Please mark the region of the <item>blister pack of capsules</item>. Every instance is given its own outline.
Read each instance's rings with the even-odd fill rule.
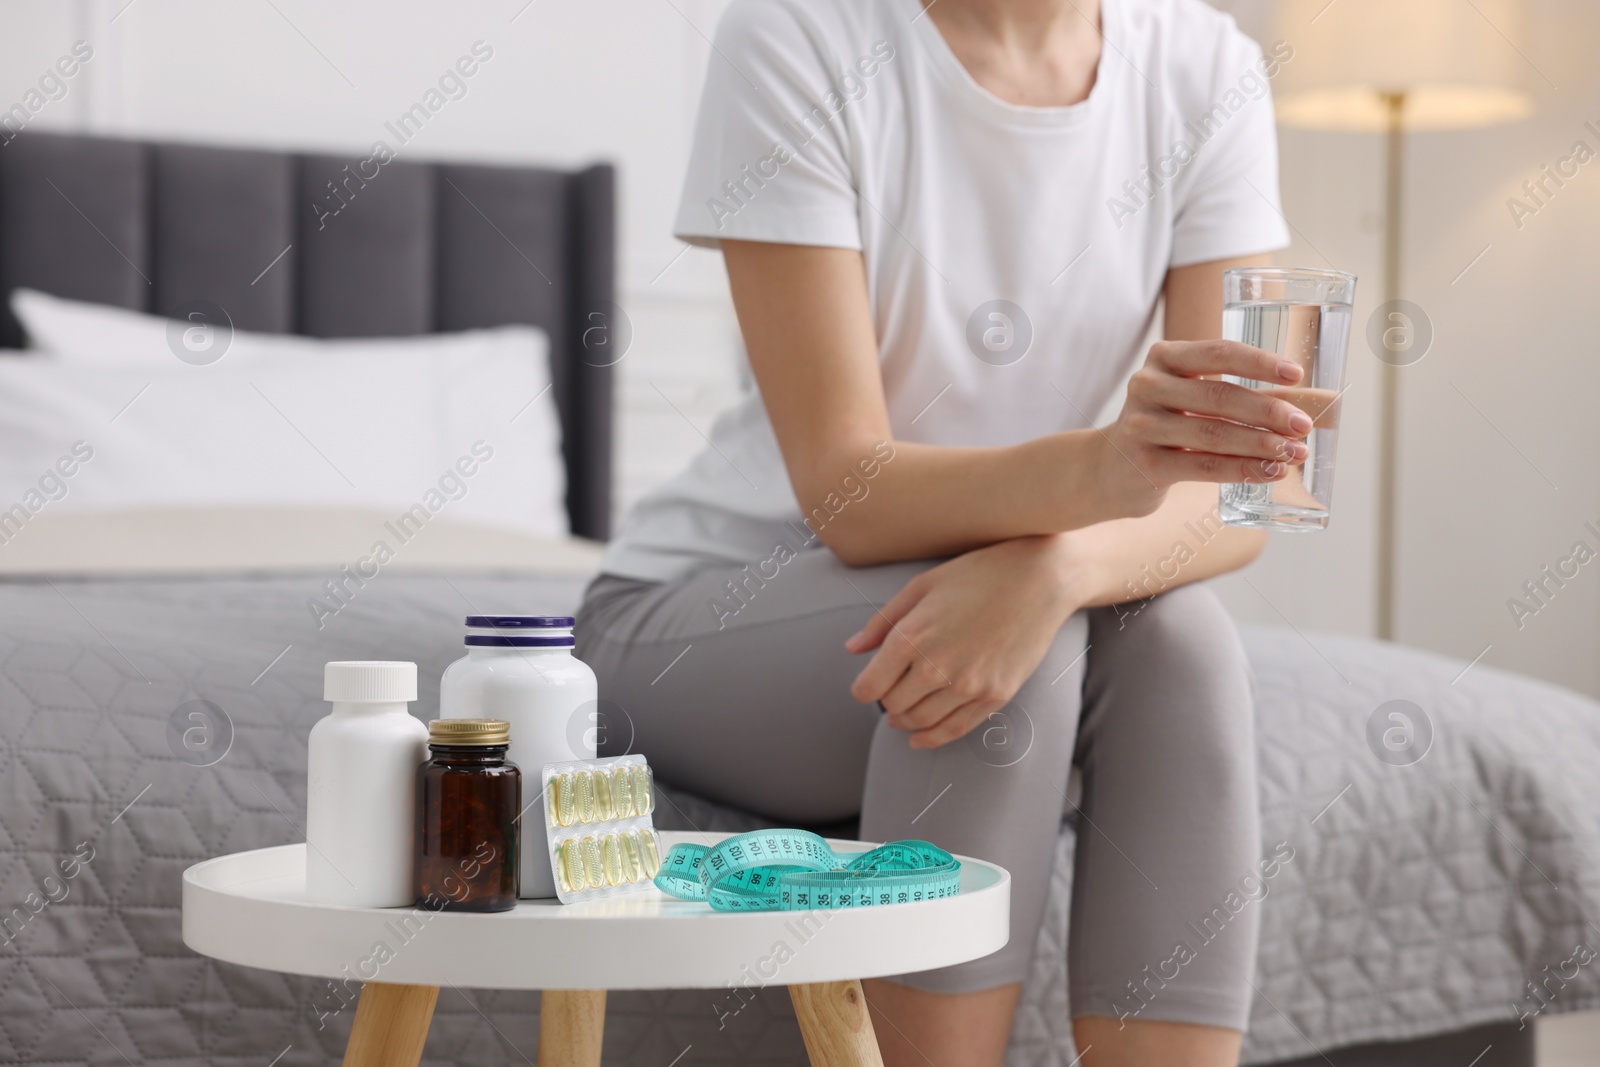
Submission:
[[[660,843],[651,821],[654,793],[651,771],[643,755],[626,756],[548,764],[542,772],[549,847],[557,894],[563,904],[624,894],[650,886],[661,865]]]

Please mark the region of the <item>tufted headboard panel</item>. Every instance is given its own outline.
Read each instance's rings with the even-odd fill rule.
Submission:
[[[569,516],[573,533],[604,540],[610,527],[612,424],[611,320],[614,314],[614,169],[603,164],[576,171],[294,154],[27,132],[0,144],[0,296],[21,285],[63,296],[176,317],[198,300],[215,305],[240,329],[327,337],[390,336],[521,323],[540,326],[550,335],[554,393],[562,422]],[[0,346],[18,347],[24,338],[8,307],[0,307]]]

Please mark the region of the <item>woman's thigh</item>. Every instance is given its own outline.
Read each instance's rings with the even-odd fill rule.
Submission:
[[[828,552],[798,557],[771,579],[745,583],[744,571],[709,571],[668,586],[598,589],[579,622],[579,654],[597,670],[603,693],[633,720],[635,748],[645,753],[663,776],[703,795],[787,821],[824,822],[860,813],[865,839],[919,838],[1005,866],[1013,876],[1010,944],[981,961],[901,979],[923,988],[958,993],[1020,981],[1027,969],[1044,907],[1078,720],[1085,665],[1087,613],[1077,613],[1062,626],[1044,660],[1007,707],[962,739],[935,750],[911,750],[906,733],[890,728],[875,706],[858,704],[848,686],[870,657],[845,652],[843,642],[930,562],[847,569]]]
[[[873,732],[881,716],[876,707],[855,702],[848,687],[869,657],[846,652],[843,642],[931,561],[847,569],[828,551],[800,554],[767,578],[746,569],[715,568],[672,583],[636,587],[579,613],[578,655],[595,670],[612,715],[633,728],[633,749],[645,753],[664,778],[712,799],[776,818],[801,822],[829,822],[859,813]]]

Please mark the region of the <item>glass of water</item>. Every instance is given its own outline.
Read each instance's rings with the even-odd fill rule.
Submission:
[[[1309,454],[1300,462],[1288,461],[1289,473],[1277,482],[1257,484],[1222,484],[1220,491],[1220,516],[1227,525],[1285,531],[1308,531],[1326,528],[1330,510],[1334,464],[1356,276],[1332,270],[1275,268],[1241,268],[1224,272],[1223,338],[1261,348],[1298,364],[1305,374],[1295,386],[1225,376],[1228,381],[1280,397],[1300,408],[1314,421],[1307,439]]]

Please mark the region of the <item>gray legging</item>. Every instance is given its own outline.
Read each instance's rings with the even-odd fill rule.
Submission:
[[[712,568],[664,585],[602,575],[591,585],[577,621],[578,655],[597,672],[602,693],[632,717],[635,743],[664,779],[715,800],[788,822],[823,823],[859,814],[865,840],[921,839],[1005,866],[1013,876],[1010,942],[986,959],[899,979],[921,989],[962,993],[1023,980],[1037,938],[1072,764],[1082,767],[1082,793],[1069,944],[1072,1013],[1189,1022],[1242,1029],[1247,1019],[1260,909],[1218,905],[1261,874],[1251,691],[1247,663],[1231,620],[1208,590],[1191,584],[1140,604],[1080,611],[1063,624],[1044,660],[1007,708],[964,739],[932,751],[914,751],[876,708],[855,702],[847,690],[868,659],[845,651],[844,641],[930,562],[847,569],[826,549],[803,552],[765,580],[744,569]]]

